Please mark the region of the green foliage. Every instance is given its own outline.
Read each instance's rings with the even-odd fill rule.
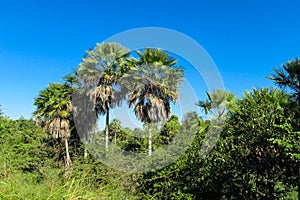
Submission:
[[[288,95],[278,90],[262,89],[246,93],[245,97],[235,102],[235,110],[229,112],[225,127],[216,145],[205,157],[202,150],[211,121],[202,121],[196,113],[187,113],[180,124],[177,116],[171,116],[169,120],[163,123],[160,131],[157,126],[151,126],[153,133],[153,143],[154,149],[158,148],[163,144],[169,144],[180,141],[183,145],[192,137],[191,130],[196,130],[197,133],[188,149],[174,163],[161,169],[141,174],[129,174],[111,169],[98,161],[91,155],[84,159],[81,153],[74,153],[73,166],[67,177],[63,177],[62,162],[58,158],[62,155],[60,142],[47,135],[42,129],[36,127],[33,121],[21,119],[13,120],[6,118],[0,118],[0,147],[2,151],[0,157],[0,171],[1,175],[0,188],[0,198],[5,199],[121,199],[261,199],[292,199],[298,197],[296,192],[299,166],[299,132],[294,130],[292,124],[293,112],[288,109],[290,99]],[[122,127],[120,121],[112,120],[110,127],[110,137],[113,143],[116,137],[116,145],[123,149],[134,152],[147,152],[147,130],[138,129],[132,130]],[[99,142],[102,142],[103,135],[99,135]],[[162,144],[162,139],[166,136],[167,140]],[[114,157],[116,163],[120,158]]]
[[[0,158],[0,199],[54,199],[121,199],[125,198],[130,199],[138,199],[139,195],[133,195],[135,189],[130,185],[134,185],[133,180],[130,176],[110,169],[102,164],[90,158],[86,159],[74,155],[74,166],[66,178],[62,176],[63,171],[61,167],[62,164],[58,158],[61,154],[57,149],[59,144],[56,140],[49,136],[41,129],[36,127],[33,121],[24,119],[14,120],[6,118],[0,118],[0,147],[1,151]]]
[[[230,115],[224,134],[227,138],[224,142],[232,144],[228,150],[232,165],[228,167],[227,172],[231,178],[224,178],[223,185],[225,193],[239,195],[246,194],[250,198],[266,198],[271,199],[283,197],[284,193],[288,192],[291,185],[290,178],[294,179],[298,170],[295,164],[286,154],[285,149],[273,142],[275,138],[280,138],[291,137],[290,132],[281,126],[284,124],[291,124],[290,114],[288,110],[289,100],[289,95],[277,90],[271,90],[267,88],[260,90],[254,89],[252,93],[246,92],[245,97],[237,102],[238,109]],[[276,187],[279,183],[283,183],[284,187]],[[292,185],[296,183],[292,180]]]
[[[0,143],[1,147],[0,162],[0,176],[4,177],[8,176],[11,172],[18,171],[24,171],[29,172],[37,170],[47,161],[43,158],[48,154],[43,150],[45,146],[46,139],[44,131],[35,127],[35,123],[30,120],[20,119],[15,121],[8,118],[0,118]]]
[[[190,173],[195,173],[195,169],[190,168],[190,165],[197,164],[192,162],[199,159],[195,151],[200,151],[199,138],[203,138],[202,137],[203,132],[201,132],[202,128],[200,127],[206,126],[204,121],[200,120],[196,113],[187,113],[184,117],[179,132],[182,137],[177,137],[176,139],[180,138],[184,145],[184,137],[188,138],[193,130],[198,132],[191,146],[187,149],[186,153],[182,155],[172,164],[162,169],[145,173],[139,177],[139,183],[140,187],[138,188],[141,193],[146,194],[145,198],[164,199],[194,199],[195,197],[193,193],[188,190],[193,184],[198,184],[194,181],[199,178]],[[175,115],[171,121],[177,121]],[[176,148],[174,152],[175,154]]]
[[[168,144],[172,141],[173,137],[177,134],[180,128],[180,124],[177,116],[176,115],[172,115],[168,121],[164,122],[161,129],[161,139],[163,144]]]
[[[289,150],[297,154],[299,146],[297,135],[293,134],[288,128],[280,127],[284,124],[290,124],[292,113],[287,109],[289,104],[289,96],[278,90],[263,89],[259,90],[254,89],[252,93],[246,93],[245,97],[235,102],[235,109],[229,113],[227,121],[218,142],[207,155],[203,156],[202,148],[209,130],[209,121],[201,121],[200,125],[198,129],[198,133],[189,149],[177,160],[171,165],[163,169],[148,173],[143,175],[140,180],[140,191],[157,199],[169,199],[173,198],[192,199],[276,199],[282,198],[289,199],[296,195],[292,190],[297,185],[297,181],[299,166],[291,157],[287,148],[281,145],[277,145],[278,139],[289,138],[289,144],[294,146]],[[183,119],[183,124],[192,121],[191,114]],[[185,125],[189,130],[192,127],[190,122]],[[209,145],[212,143],[205,143]]]
[[[279,126],[277,127],[281,129],[281,131],[285,133],[284,135],[278,134],[277,137],[271,138],[268,140],[272,143],[284,148],[285,154],[291,158],[292,159],[298,161],[300,161],[300,132],[298,131],[293,131],[292,125],[288,123],[277,125]]]
[[[245,93],[243,98],[238,99],[231,93],[221,90],[217,90],[211,93],[207,92],[208,99],[197,103],[211,118],[205,121],[200,118],[196,112],[185,113],[181,123],[176,115],[171,115],[170,102],[176,103],[179,93],[178,89],[183,77],[183,69],[176,66],[176,60],[160,49],[148,48],[137,52],[139,59],[129,58],[129,50],[116,43],[103,43],[88,51],[75,75],[68,75],[63,78],[65,84],[53,83],[41,92],[34,102],[38,109],[34,112],[37,124],[43,128],[36,127],[34,121],[24,119],[14,120],[4,117],[0,107],[0,199],[295,199],[300,197],[300,91],[299,58],[283,65],[283,70],[275,68],[275,74],[268,77],[281,87],[290,89],[291,96],[280,90],[266,88]],[[122,126],[118,118],[109,122],[109,110],[120,104],[127,97],[129,108],[133,108],[138,119],[145,123],[143,129],[137,128],[133,130]],[[96,132],[96,121],[99,114],[106,114],[106,131]],[[70,147],[73,163],[66,172],[62,167],[66,166],[69,148],[67,138],[70,139]],[[72,94],[76,88],[79,95],[75,107]],[[86,141],[80,143],[77,133],[78,129]],[[160,169],[153,169],[166,161],[170,164]],[[122,171],[136,172],[142,168],[144,173],[131,174]],[[74,115],[81,126],[75,128]],[[121,171],[115,170],[119,165]],[[108,146],[109,139],[113,144]],[[106,161],[113,167],[108,167]],[[97,115],[93,117],[95,110]]]
[[[123,127],[121,126],[121,122],[117,119],[113,119],[110,124],[109,126],[110,140],[120,148],[130,152],[146,152],[147,150],[147,140],[146,138],[147,134],[147,130],[143,130],[139,128],[135,128],[134,131],[127,127]]]

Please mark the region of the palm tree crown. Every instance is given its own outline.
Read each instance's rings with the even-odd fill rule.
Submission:
[[[235,98],[234,94],[227,91],[221,90],[222,89],[217,89],[216,91],[209,93],[211,92],[206,92],[208,99],[209,100],[200,100],[195,104],[198,106],[204,109],[205,114],[211,113],[214,116],[219,117],[223,117],[226,113],[228,110],[232,111],[234,110]]]
[[[118,87],[116,86],[117,82],[127,70],[127,65],[123,64],[129,55],[130,51],[126,48],[117,43],[98,43],[94,49],[87,51],[87,56],[83,58],[83,60],[79,67],[78,72],[79,79],[84,82],[84,87],[88,90],[88,94],[92,99],[95,105],[95,109],[97,114],[106,114],[105,140],[105,144],[106,150],[108,147],[109,117],[109,113],[110,109],[114,107],[122,101],[117,90]]]
[[[293,95],[297,101],[300,101],[300,60],[298,57],[297,59],[290,61],[283,65],[282,66],[284,70],[280,69],[274,69],[275,74],[270,75],[272,76],[267,76],[267,78],[268,78],[275,81],[275,83],[281,87],[285,88],[287,87],[293,91]]]
[[[34,104],[37,108],[33,114],[36,118],[37,123],[43,126],[48,133],[52,134],[54,138],[62,138],[70,136],[70,122],[72,117],[71,115],[72,109],[72,105],[71,98],[72,88],[66,84],[57,83],[53,83],[48,86],[45,90],[41,91],[36,99]]]
[[[130,52],[129,50],[117,43],[97,43],[95,48],[87,51],[87,56],[83,58],[83,60],[79,67],[78,72],[80,79],[82,79],[86,87],[90,88],[90,95],[94,97],[97,113],[103,114],[107,112],[109,109],[114,107],[118,102],[116,96],[116,88],[114,87],[117,81],[126,71],[126,66],[122,64]]]
[[[138,119],[147,123],[163,121],[169,117],[171,112],[170,102],[176,103],[179,95],[179,86],[182,81],[183,75],[183,69],[174,65],[176,64],[176,59],[170,58],[168,54],[159,49],[152,49],[148,48],[142,52],[136,51],[140,58],[135,63],[135,67],[129,73],[124,76],[126,81],[122,84],[129,88],[129,96],[128,100],[130,108],[134,108],[135,113]]]

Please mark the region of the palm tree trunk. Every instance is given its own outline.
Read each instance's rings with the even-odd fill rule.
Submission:
[[[85,145],[84,148],[84,159],[86,159],[88,155],[86,154],[88,154],[87,151],[87,146],[86,148],[88,141],[88,140],[87,136],[88,138],[87,133],[85,133],[84,136],[84,141],[87,143],[83,145]]]
[[[106,116],[106,121],[105,136],[105,146],[106,150],[108,150],[109,136],[109,109],[107,109]]]
[[[148,132],[149,131],[148,146],[148,155],[151,156],[152,154],[152,136],[151,127],[149,126]]]
[[[298,200],[300,200],[300,177],[298,175]],[[300,170],[299,169],[299,171],[300,171]]]
[[[114,135],[114,142],[116,146],[116,142],[117,134],[115,130]]]
[[[65,160],[65,169],[67,172],[70,168],[72,164],[72,162],[69,154],[68,141],[66,137],[64,143],[65,141],[65,149],[66,153]]]
[[[87,150],[88,149],[84,148],[84,159],[86,159],[88,155]]]

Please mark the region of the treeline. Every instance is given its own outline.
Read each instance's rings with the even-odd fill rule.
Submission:
[[[181,121],[171,111],[171,102],[176,103],[185,68],[176,66],[176,60],[160,49],[146,49],[137,52],[138,58],[134,58],[126,48],[116,43],[103,43],[97,45],[93,50],[89,50],[77,70],[63,78],[64,83],[53,83],[39,93],[35,101],[36,109],[34,113],[35,121],[26,119],[12,120],[0,114],[0,144],[2,152],[0,156],[0,197],[4,199],[180,199],[300,199],[300,123],[299,107],[300,93],[300,60],[296,59],[275,70],[273,75],[269,76],[279,88],[263,88],[245,92],[244,97],[238,98],[229,92],[220,90],[207,93],[207,99],[195,102],[203,112],[210,116],[210,120],[204,120],[195,112],[185,113]],[[118,118],[110,120],[109,111],[125,102],[133,110],[137,118],[144,123],[144,129],[123,127]],[[170,151],[161,151],[162,147],[177,144],[171,152],[183,151],[179,157],[164,157],[164,152],[171,155]],[[162,168],[147,167],[154,161],[163,163],[171,160],[170,164]],[[97,130],[97,119],[103,116],[105,120],[105,130]],[[130,153],[142,156],[142,165],[136,164]],[[102,163],[103,159],[109,158],[110,167]],[[117,166],[121,166],[127,170],[120,171]],[[121,151],[111,147],[118,147]]]

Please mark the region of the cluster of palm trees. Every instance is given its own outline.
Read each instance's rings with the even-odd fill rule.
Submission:
[[[171,113],[171,102],[176,103],[179,95],[179,87],[184,76],[182,67],[176,66],[176,59],[170,57],[169,54],[159,49],[146,48],[142,52],[137,51],[138,58],[132,57],[128,49],[117,43],[102,43],[96,45],[95,49],[87,50],[87,54],[83,59],[78,68],[73,74],[65,77],[65,83],[54,83],[49,85],[45,90],[41,91],[35,101],[36,110],[34,113],[37,123],[56,138],[64,138],[66,156],[64,156],[67,170],[71,164],[68,147],[68,139],[72,131],[76,132],[77,126],[74,125],[74,115],[80,116],[83,121],[89,121],[94,123],[96,119],[89,119],[88,112],[81,111],[81,115],[77,113],[82,110],[83,102],[74,104],[74,91],[80,91],[93,105],[92,109],[95,114],[96,118],[106,114],[105,127],[105,148],[108,149],[109,143],[109,132],[110,110],[120,105],[124,100],[128,102],[128,106],[133,109],[137,119],[145,123],[156,123],[168,119]],[[152,151],[151,142],[151,130],[149,133],[149,156]]]

